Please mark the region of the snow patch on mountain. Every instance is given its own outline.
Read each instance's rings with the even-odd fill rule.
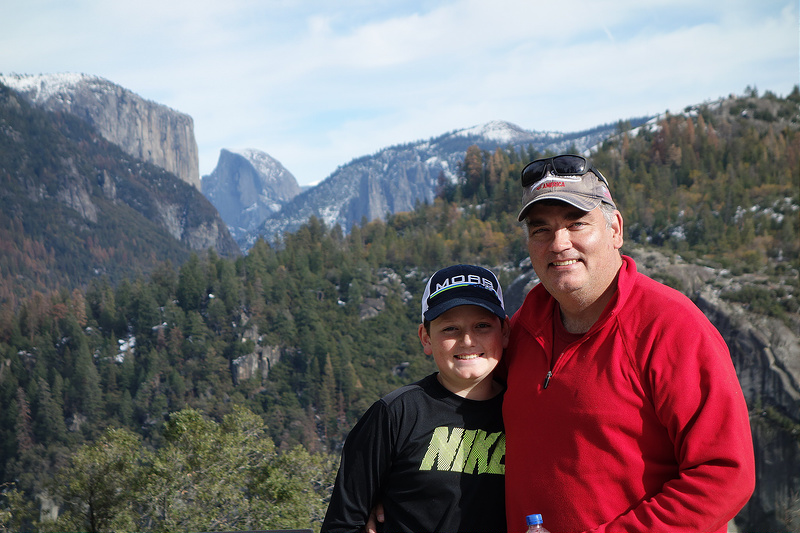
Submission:
[[[455,135],[466,137],[481,137],[489,141],[494,141],[503,144],[515,143],[521,138],[526,138],[530,137],[531,133],[514,124],[504,121],[496,120],[487,123],[456,131]]]
[[[32,100],[37,103],[61,95],[82,82],[91,83],[109,83],[98,76],[75,73],[58,73],[56,74],[44,74],[34,75],[20,74],[0,75],[0,82],[19,92],[23,92],[31,96]]]

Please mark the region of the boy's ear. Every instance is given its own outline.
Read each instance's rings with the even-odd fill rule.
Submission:
[[[502,322],[503,348],[507,348],[508,342],[509,342],[511,329],[510,324],[510,320],[507,315],[506,318]]]
[[[430,356],[433,353],[431,344],[431,340],[429,335],[426,329],[421,322],[418,329],[418,335],[424,350],[425,354]]]

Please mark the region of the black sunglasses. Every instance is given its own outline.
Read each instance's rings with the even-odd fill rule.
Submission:
[[[534,160],[524,167],[521,174],[521,186],[527,187],[542,179],[547,173],[549,167],[555,175],[566,176],[582,175],[592,171],[608,187],[608,182],[602,174],[592,166],[588,162],[584,157],[576,155],[561,155],[553,157]]]

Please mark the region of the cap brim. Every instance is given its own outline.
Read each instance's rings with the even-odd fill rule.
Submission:
[[[505,319],[507,315],[501,306],[483,300],[463,298],[454,298],[432,307],[427,310],[424,315],[424,320],[431,321],[437,318],[445,312],[455,307],[463,305],[473,305],[481,307],[488,310],[500,318]]]
[[[528,202],[520,211],[518,215],[518,221],[524,221],[526,213],[534,203],[545,200],[555,200],[564,202],[574,206],[584,211],[588,212],[593,210],[601,204],[602,200],[597,198],[589,198],[573,194],[564,194],[563,192],[559,194],[543,194]]]

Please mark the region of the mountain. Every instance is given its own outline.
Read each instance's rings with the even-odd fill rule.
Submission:
[[[199,190],[160,168],[132,157],[104,138],[87,122],[69,113],[48,111],[30,105],[25,97],[0,83],[0,273],[3,289],[0,300],[11,291],[19,294],[80,285],[97,276],[105,275],[114,280],[150,272],[159,261],[183,262],[191,253],[213,248],[222,256],[236,256],[241,253],[218,213]]]
[[[58,508],[89,509],[96,502],[113,516],[135,511],[127,498],[66,504],[62,492],[73,488],[52,478],[85,444],[105,445],[97,436],[109,426],[138,433],[147,451],[164,445],[164,423],[186,406],[215,418],[243,405],[264,419],[277,448],[289,451],[300,443],[310,451],[338,450],[348,430],[375,399],[432,371],[432,363],[419,349],[416,308],[428,274],[443,264],[472,261],[495,269],[504,284],[507,310],[512,313],[535,281],[524,243],[524,231],[514,215],[519,205],[519,172],[530,153],[468,151],[467,177],[474,169],[472,155],[487,175],[497,162],[497,180],[487,179],[480,189],[462,177],[433,203],[344,233],[313,219],[274,248],[261,241],[234,261],[216,254],[196,255],[176,266],[191,250],[166,232],[162,219],[169,212],[189,217],[215,211],[192,187],[152,165],[130,157],[75,116],[32,108],[26,100],[0,85],[0,485],[0,514],[30,525],[57,516]],[[645,273],[686,293],[707,315],[727,341],[750,411],[757,465],[757,490],[737,520],[738,531],[800,531],[800,313],[798,277],[800,250],[800,88],[787,98],[749,96],[712,102],[611,137],[592,147],[592,161],[611,178],[615,198],[625,217],[626,249]],[[2,298],[21,284],[89,279],[105,272],[119,284],[89,283],[87,288],[32,295],[7,306]],[[186,491],[174,491],[179,504],[192,509],[197,480],[184,477]],[[495,123],[476,129],[502,144],[513,128]],[[289,496],[310,486],[308,477],[300,486],[283,483]],[[448,173],[439,173],[444,181],[456,176],[462,151]],[[84,474],[70,466],[63,471],[69,480]],[[53,524],[49,530],[80,529]],[[32,525],[7,528],[32,532]],[[174,265],[154,265],[168,258]]]
[[[251,149],[236,151],[222,149],[216,166],[212,173],[202,178],[202,192],[217,209],[234,237],[246,234],[258,228],[268,216],[280,210],[282,206],[299,194],[301,190],[294,176],[276,160],[262,151]]]
[[[170,172],[200,190],[198,147],[194,136],[193,121],[190,116],[176,111],[168,107],[142,98],[131,91],[102,78],[83,74],[63,73],[40,75],[0,75],[0,82],[16,90],[36,106],[47,110],[71,113],[91,124],[105,139],[119,146],[130,156],[149,162]]]
[[[418,203],[431,203],[440,185],[454,182],[468,147],[475,145],[485,151],[492,152],[499,148],[533,149],[540,152],[550,150],[557,152],[569,150],[585,151],[617,132],[617,125],[603,125],[590,130],[574,133],[543,132],[529,131],[509,122],[495,121],[486,124],[456,131],[428,140],[385,148],[373,155],[361,157],[341,167],[318,185],[300,194],[285,204],[282,209],[267,217],[262,226],[236,239],[244,250],[249,249],[259,236],[271,240],[281,234],[294,231],[312,216],[319,218],[329,227],[338,224],[346,231],[364,218],[368,221],[385,218],[389,214],[413,210]],[[647,121],[647,117],[633,121],[635,126]]]

